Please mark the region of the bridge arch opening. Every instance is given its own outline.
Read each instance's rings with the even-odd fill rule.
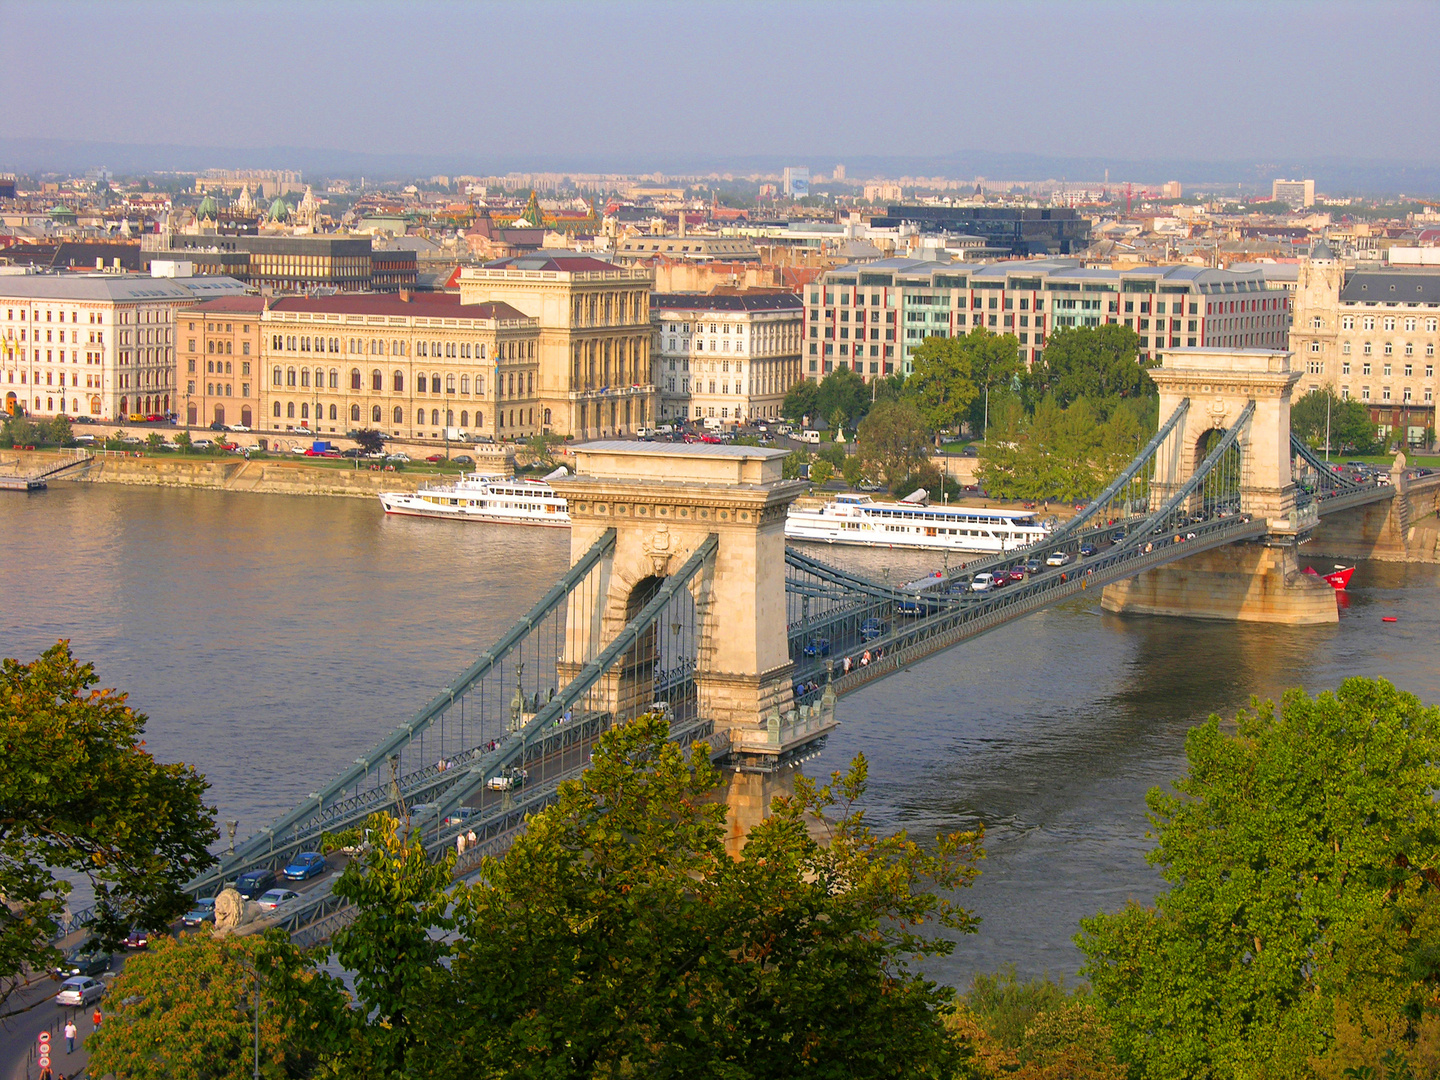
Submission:
[[[654,621],[622,657],[616,696],[618,719],[628,719],[662,702],[670,712],[672,724],[693,719],[697,712],[696,678],[699,636],[696,604],[689,588],[677,591]],[[656,597],[666,581],[665,577],[651,575],[640,579],[632,587],[625,606],[625,622],[632,620]]]
[[[1239,513],[1241,509],[1241,483],[1243,476],[1244,458],[1243,439],[1238,439],[1230,445],[1205,477],[1191,507],[1195,512],[1208,516],[1222,512]],[[1198,471],[1227,433],[1223,428],[1211,427],[1200,433],[1196,438],[1191,466],[1192,473]]]

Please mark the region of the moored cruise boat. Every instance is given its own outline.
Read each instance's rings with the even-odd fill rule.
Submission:
[[[548,481],[567,474],[567,470],[563,466],[539,480],[469,474],[450,484],[423,487],[416,492],[385,492],[378,495],[386,513],[391,514],[495,523],[563,527],[569,527],[570,520],[565,499],[554,491]]]
[[[876,502],[867,495],[841,494],[819,509],[790,508],[785,527],[785,539],[840,544],[998,553],[1017,549],[1044,539],[1051,531],[1032,511],[950,506],[925,505],[920,491],[899,502]]]

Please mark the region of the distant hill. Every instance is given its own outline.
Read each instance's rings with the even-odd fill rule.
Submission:
[[[1027,181],[1065,179],[1074,183],[1098,183],[1108,171],[1111,183],[1157,184],[1174,179],[1190,185],[1236,184],[1243,191],[1267,190],[1272,177],[1311,177],[1327,194],[1440,194],[1440,163],[1356,160],[1334,157],[1268,162],[1128,159],[966,151],[928,157],[826,155],[753,155],[728,158],[667,156],[655,153],[604,156],[486,157],[467,153],[391,154],[304,147],[200,147],[165,144],[108,143],[28,138],[0,138],[0,171],[71,173],[102,165],[119,174],[202,171],[213,168],[296,169],[315,175],[393,180],[440,174],[501,174],[512,171],[550,171],[683,174],[777,172],[787,165],[809,165],[813,171],[828,173],[836,161],[844,161],[850,182],[874,176],[943,176],[952,178]]]

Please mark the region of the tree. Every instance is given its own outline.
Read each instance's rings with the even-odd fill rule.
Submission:
[[[1370,420],[1369,411],[1362,402],[1338,398],[1329,387],[1312,390],[1293,403],[1291,410],[1291,430],[1313,449],[1323,450],[1328,429],[1332,451],[1339,453],[1369,453],[1376,448],[1376,425]]]
[[[852,488],[857,487],[864,478],[864,468],[858,456],[851,455],[846,457],[841,466],[841,473],[847,485]]]
[[[59,959],[50,942],[72,886],[58,872],[88,877],[97,900],[91,926],[104,943],[117,944],[133,926],[166,926],[188,910],[191,900],[180,887],[214,861],[207,848],[217,837],[212,810],[201,802],[208,784],[189,766],[156,763],[142,741],[146,718],[128,707],[124,693],[97,689],[93,665],[77,663],[63,640],[30,664],[6,658],[0,668],[0,808],[0,891],[8,906],[8,917],[0,920],[0,983],[14,980],[26,967],[40,970]]]
[[[205,1080],[248,1080],[253,1076],[255,1027],[254,1000],[257,970],[260,975],[260,1075],[273,1080],[311,1075],[315,1056],[304,1047],[297,1023],[282,1013],[270,988],[263,943],[257,938],[217,938],[203,931],[179,937],[156,936],[147,951],[130,956],[107,996],[105,1023],[85,1040],[91,1076],[115,1075],[130,1080],[166,1080],[182,1076]]]
[[[912,354],[913,372],[906,384],[906,395],[917,407],[925,425],[934,432],[937,447],[942,430],[958,426],[977,394],[972,365],[973,359],[972,350],[966,348],[964,338],[928,337]],[[984,335],[985,331],[978,329],[972,333]]]
[[[839,367],[819,383],[815,406],[819,414],[835,429],[844,426],[853,429],[870,408],[871,402],[870,392],[861,375],[848,367]]]
[[[860,425],[857,434],[857,453],[863,465],[892,489],[902,478],[912,474],[925,459],[928,442],[928,433],[920,411],[915,405],[908,402],[887,402],[876,406]]]
[[[812,463],[810,467],[809,479],[813,485],[822,487],[829,483],[835,474],[835,468],[829,461],[821,459]]]
[[[1147,799],[1157,846],[1148,856],[1171,886],[1150,908],[1135,906],[1082,921],[1078,941],[1102,1016],[1111,1025],[1120,1058],[1154,1080],[1185,1076],[1307,1076],[1306,1060],[1323,1052],[1335,1033],[1335,1004],[1342,996],[1353,1008],[1400,1006],[1418,1017],[1440,981],[1440,925],[1433,883],[1440,858],[1440,808],[1431,795],[1440,783],[1440,711],[1380,680],[1354,678],[1312,700],[1299,689],[1286,692],[1279,712],[1268,702],[1239,714],[1235,734],[1226,733],[1215,715],[1187,737],[1188,770],[1172,794],[1152,789]]]
[[[1112,397],[1139,397],[1155,393],[1154,383],[1145,372],[1145,367],[1139,359],[1139,337],[1133,329],[1115,324],[1101,326],[1061,329],[1052,333],[1042,355],[1042,365],[1033,376],[1043,393],[1051,393],[1062,408],[1082,396],[1098,401]]]
[[[782,478],[791,480],[801,478],[810,459],[809,453],[804,450],[795,450],[788,453],[782,463]]]
[[[152,452],[158,452],[162,450],[164,446],[164,441],[162,436],[157,432],[152,431],[146,437],[146,444],[148,449]]]
[[[3,428],[0,432],[0,443],[11,446],[28,446],[35,445],[41,440],[37,426],[23,415],[18,414],[6,418]]]
[[[367,454],[380,453],[383,449],[385,440],[383,433],[375,429],[366,428],[357,430],[352,436],[359,449]]]
[[[818,417],[818,406],[819,384],[811,379],[801,379],[791,386],[782,402],[781,415],[794,423],[802,423],[807,416],[813,418]]]
[[[68,418],[62,414],[58,414],[42,424],[43,436],[45,440],[61,446],[72,445],[74,441],[72,428]]]
[[[944,1075],[959,1058],[941,1014],[952,993],[909,970],[909,958],[950,952],[954,941],[932,933],[973,931],[974,919],[948,897],[973,879],[980,850],[976,833],[941,837],[929,854],[903,835],[879,838],[856,807],[866,787],[864,759],[823,788],[798,777],[795,797],[776,801],[771,817],[752,831],[738,859],[725,852],[726,809],[714,796],[720,779],[703,748],[681,751],[662,719],[646,715],[601,736],[585,774],[560,786],[554,806],[535,814],[505,856],[484,861],[477,881],[448,894],[450,861],[433,867],[419,845],[385,828],[364,861],[341,877],[360,914],[337,946],[341,964],[357,973],[355,1007],[347,1007],[335,981],[286,949],[275,992],[287,1017],[314,1037],[328,1073],[337,1077],[515,1077]],[[810,835],[811,827],[829,833],[824,847]]]

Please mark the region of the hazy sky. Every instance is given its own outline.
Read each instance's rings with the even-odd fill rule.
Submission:
[[[0,0],[6,38],[0,136],[237,147],[299,146],[514,161],[667,160],[779,154],[818,164],[862,155],[933,156],[969,150],[1138,159],[1278,160],[1302,156],[1422,162],[1440,161],[1440,98],[1434,66],[1440,3],[1226,2],[986,3],[629,2],[429,3],[418,1],[155,3]]]

